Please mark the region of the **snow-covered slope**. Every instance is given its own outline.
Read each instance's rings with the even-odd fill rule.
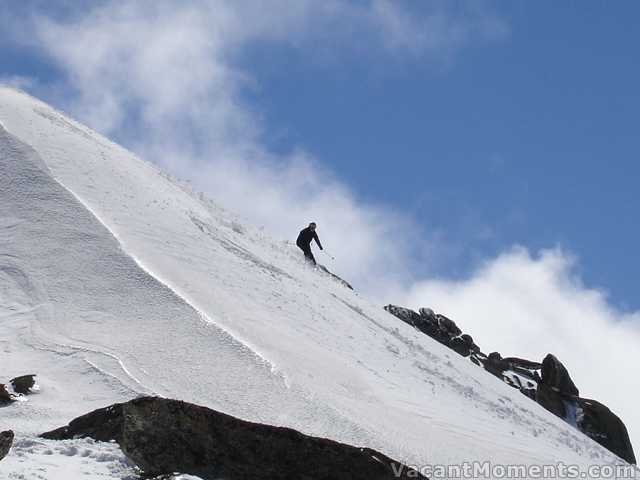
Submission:
[[[146,392],[199,403],[248,420],[292,427],[303,432],[377,449],[410,465],[457,464],[473,460],[504,464],[606,464],[622,462],[586,437],[479,368],[396,319],[380,307],[306,265],[295,247],[239,220],[125,150],[20,91],[0,87],[0,361],[2,378],[37,372],[41,391],[26,401],[0,409],[0,429],[14,428],[18,442],[11,455],[0,463],[0,478],[54,478],[70,471],[83,478],[124,478],[130,469],[116,449],[79,441],[62,452],[33,436],[89,411]]]

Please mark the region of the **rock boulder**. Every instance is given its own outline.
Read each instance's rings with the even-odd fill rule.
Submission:
[[[503,358],[499,352],[493,352],[487,356],[480,349],[469,335],[463,334],[454,321],[434,312],[429,308],[421,308],[418,313],[412,310],[394,305],[386,305],[385,310],[439,342],[465,357],[533,400],[629,463],[635,464],[636,460],[626,427],[622,421],[605,406],[595,401],[580,398],[578,389],[564,365],[553,354],[548,354],[541,363],[515,357]]]
[[[13,431],[9,430],[10,431],[5,431],[0,433],[0,460],[2,460],[9,452],[13,443],[14,435]]]
[[[580,429],[591,438],[626,461],[631,464],[636,464],[636,459],[626,426],[619,417],[614,414],[611,410],[602,404],[594,400],[578,398],[579,415],[578,424]]]
[[[31,374],[14,378],[9,382],[13,388],[14,392],[21,394],[26,394],[31,393],[32,388],[35,386],[35,374]]]
[[[92,412],[71,422],[68,426],[43,434],[43,438],[64,439],[88,436],[101,441],[116,440],[126,456],[140,467],[146,475],[158,475],[179,472],[198,476],[206,480],[223,478],[231,480],[253,478],[318,480],[323,479],[363,480],[421,478],[425,477],[382,454],[371,449],[354,447],[323,438],[311,437],[291,429],[247,422],[207,408],[179,401],[153,397],[144,397]]]

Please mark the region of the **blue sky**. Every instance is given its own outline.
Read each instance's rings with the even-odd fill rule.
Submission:
[[[635,24],[640,8],[636,2],[619,2],[613,7],[602,2],[517,2],[479,3],[503,23],[507,31],[488,41],[471,39],[463,48],[434,55],[392,53],[356,48],[337,53],[329,48],[311,50],[292,43],[254,42],[234,54],[233,63],[251,74],[252,83],[237,94],[261,117],[261,140],[271,152],[288,152],[300,146],[320,161],[365,202],[380,204],[408,213],[416,224],[415,235],[427,236],[440,245],[439,254],[429,260],[429,269],[445,277],[462,278],[483,261],[518,243],[533,251],[560,246],[579,258],[576,269],[586,284],[607,290],[613,303],[623,309],[639,308],[637,272],[640,268],[640,258],[635,253],[638,236],[636,184],[640,174],[638,131],[640,68],[637,49],[640,35]],[[2,6],[3,24],[8,26],[0,53],[0,75],[30,77],[28,89],[63,109],[74,86],[63,66],[45,47],[14,32],[33,15],[71,22],[84,14],[66,2],[33,2],[17,5],[9,1]],[[409,15],[419,18],[441,3],[398,2]],[[452,15],[466,16],[472,2],[455,2]],[[126,135],[108,128],[104,131],[127,144]],[[356,43],[371,41],[366,35],[338,40]],[[343,2],[364,5],[369,2]]]
[[[301,143],[324,160],[364,197],[411,211],[428,229],[440,232],[452,249],[438,267],[455,275],[466,274],[470,265],[515,243],[538,249],[561,244],[579,257],[584,281],[606,288],[619,305],[634,309],[639,306],[638,214],[640,77],[638,16],[640,5],[623,1],[613,6],[602,2],[503,2],[498,6],[511,27],[508,39],[464,50],[449,66],[406,60],[371,66],[375,59],[354,59],[352,64],[333,67],[309,65],[308,59],[281,53],[254,63],[260,69],[261,87],[258,101],[272,123],[284,131],[273,144]]]
[[[638,128],[640,65],[638,59],[640,3],[629,1],[532,2],[518,1],[271,0],[263,3],[250,0],[25,1],[0,0],[0,80],[20,87],[161,166],[276,237],[292,240],[309,220],[317,221],[323,244],[336,258],[318,257],[376,302],[429,307],[454,319],[486,350],[538,360],[553,351],[566,365],[585,396],[603,401],[625,420],[637,445],[640,440],[640,417],[635,400],[640,392],[635,357],[640,339],[640,317],[637,200],[637,182],[640,175]],[[618,378],[627,378],[622,395]]]

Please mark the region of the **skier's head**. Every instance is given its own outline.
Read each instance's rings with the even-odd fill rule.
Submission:
[[[316,228],[316,224],[315,222],[311,222],[309,225],[309,227],[311,230],[315,230]]]

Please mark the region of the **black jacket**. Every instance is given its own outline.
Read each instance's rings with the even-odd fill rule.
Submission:
[[[304,247],[309,248],[312,240],[315,240],[317,244],[321,250],[323,249],[316,232],[309,227],[308,227],[300,231],[296,244],[302,248]]]

